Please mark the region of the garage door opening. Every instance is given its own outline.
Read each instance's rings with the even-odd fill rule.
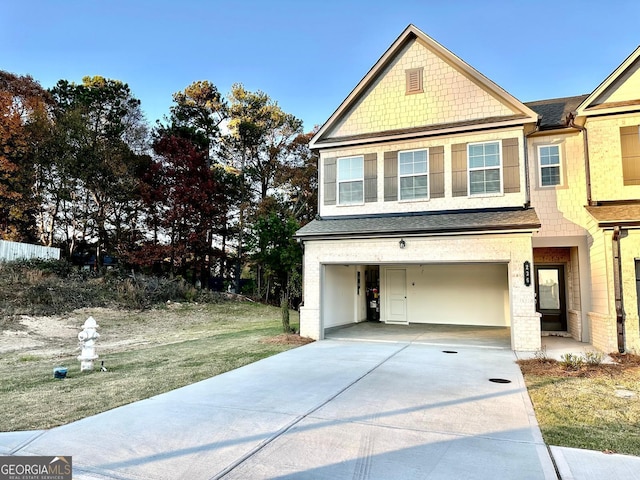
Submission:
[[[322,319],[325,333],[337,328],[364,322],[379,323],[383,325],[407,325],[418,324],[510,327],[510,310],[508,268],[507,264],[485,263],[455,264],[363,265],[325,265],[322,286]]]

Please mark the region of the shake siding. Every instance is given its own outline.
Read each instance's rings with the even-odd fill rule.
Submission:
[[[518,140],[517,138],[510,139],[502,139],[502,155],[503,169],[504,193],[516,193],[520,192],[520,174],[519,155]]]
[[[443,145],[438,147],[433,147],[429,148],[429,194],[430,198],[444,198],[444,149]]]
[[[336,205],[336,177],[337,169],[336,160],[335,156],[334,158],[325,158],[324,163],[324,205]]]
[[[463,144],[455,144],[451,146],[452,162],[452,195],[455,197],[464,196],[468,196],[467,179],[467,143]]]

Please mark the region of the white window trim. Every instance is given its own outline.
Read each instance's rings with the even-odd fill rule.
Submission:
[[[342,157],[337,158],[336,163],[336,205],[345,207],[354,206],[364,205],[365,194],[364,189],[364,171],[365,167],[364,162],[364,155],[354,155],[350,156]],[[354,159],[359,157],[362,161],[362,177],[358,179],[340,180],[339,175],[340,170],[339,168],[339,164],[341,160]],[[362,184],[362,189],[363,193],[361,202],[347,203],[340,203],[340,183],[346,183],[355,182],[359,180]]]
[[[429,156],[429,148],[418,148],[420,149],[415,149],[398,151],[397,156],[397,186],[398,202],[410,202],[429,201],[431,192],[430,185]],[[426,151],[426,173],[403,175],[400,172],[400,155],[403,153],[408,153],[417,152],[420,151]],[[401,197],[401,178],[410,177],[422,176],[426,174],[427,180],[427,196],[419,198],[403,199]]]
[[[490,141],[467,143],[467,196],[471,198],[491,197],[504,196],[503,162],[502,140],[492,140]],[[489,193],[471,194],[471,171],[477,171],[492,170],[497,168],[499,169],[500,185],[500,192]],[[493,143],[498,143],[499,164],[498,166],[486,167],[477,167],[471,168],[469,165],[469,152],[471,146],[490,144]]]
[[[537,153],[538,175],[538,184],[539,188],[547,189],[559,187],[563,187],[563,162],[562,149],[560,144],[556,143],[537,144]],[[541,163],[541,155],[540,150],[544,147],[558,147],[559,169],[559,175],[560,183],[553,185],[542,185],[542,169],[550,166],[543,166]]]

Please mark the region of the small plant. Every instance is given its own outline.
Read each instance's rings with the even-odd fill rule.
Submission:
[[[586,364],[592,366],[600,365],[604,359],[604,355],[600,352],[596,352],[588,351],[590,352],[585,352],[583,355],[583,359]]]
[[[545,345],[542,345],[542,347],[534,352],[534,359],[541,361],[545,361],[549,359]]]
[[[577,370],[583,366],[584,362],[583,357],[579,355],[575,355],[571,353],[565,353],[567,354],[562,354],[560,358],[561,358],[560,363],[565,369],[570,370]]]

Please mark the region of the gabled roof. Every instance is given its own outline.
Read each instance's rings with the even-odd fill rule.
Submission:
[[[521,102],[416,27],[410,24],[393,43],[314,136],[310,142],[311,148],[315,148],[370,141],[372,137],[366,138],[332,138],[328,135],[332,129],[354,106],[384,72],[385,68],[389,66],[400,53],[405,46],[416,39],[420,40],[424,45],[456,70],[464,75],[512,110],[512,114],[497,119],[493,118],[461,126],[446,124],[438,125],[438,130],[445,131],[461,131],[485,128],[497,126],[518,125],[528,122],[536,122],[538,117],[534,111]],[[380,132],[372,138],[380,139],[396,139],[397,131]],[[422,130],[412,132],[402,132],[406,136],[418,136]]]
[[[569,115],[576,110],[576,108],[590,95],[586,94],[585,95],[527,102],[524,103],[541,117],[539,125],[541,131],[542,130],[567,127]]]
[[[479,232],[533,231],[541,227],[540,221],[533,208],[500,208],[494,209],[426,212],[403,214],[387,214],[350,217],[334,217],[314,220],[297,231],[295,237],[302,240],[333,239],[340,238],[376,238],[406,235],[419,235],[458,234]]]
[[[576,111],[578,116],[601,115],[607,113],[618,113],[640,109],[640,98],[632,99],[628,101],[622,101],[606,102],[606,95],[614,89],[618,87],[617,83],[624,80],[625,76],[640,68],[640,45],[622,63],[619,67],[615,70],[577,107]],[[637,95],[640,97],[640,90]]]

